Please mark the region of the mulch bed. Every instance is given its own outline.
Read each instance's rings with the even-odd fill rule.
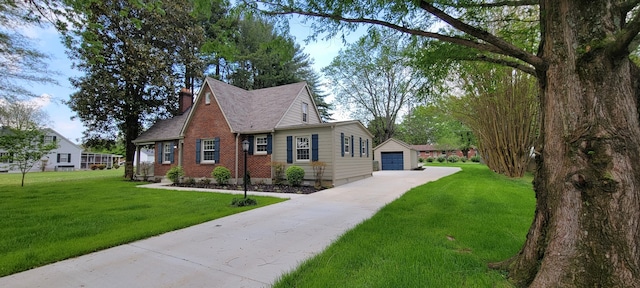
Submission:
[[[284,193],[305,194],[309,194],[325,189],[323,188],[317,189],[312,186],[294,186],[282,185],[260,184],[252,184],[247,186],[247,191],[268,192]],[[197,184],[178,183],[176,184],[171,184],[171,186],[200,188],[220,190],[233,190],[244,191],[244,186],[242,185],[226,184],[228,185],[209,184],[195,183]]]

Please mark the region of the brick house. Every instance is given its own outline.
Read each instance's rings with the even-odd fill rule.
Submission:
[[[411,147],[419,152],[419,158],[425,159],[431,157],[436,158],[440,156],[445,156],[456,155],[463,158],[463,152],[460,150],[448,150],[438,149],[436,145],[425,144],[427,145],[411,145]],[[468,159],[474,156],[477,154],[476,149],[472,147],[468,152]]]
[[[247,139],[250,143],[247,159],[247,169],[250,173],[252,181],[271,183],[273,176],[272,162],[279,162],[302,167],[305,171],[305,183],[312,183],[315,177],[310,162],[321,161],[327,164],[323,179],[337,185],[372,176],[372,156],[369,151],[372,136],[359,121],[346,121],[330,123],[322,123],[311,93],[305,82],[249,91],[207,77],[195,100],[186,88],[179,93],[179,114],[170,119],[159,121],[133,141],[137,147],[137,155],[144,148],[154,148],[156,157],[153,169],[155,177],[163,177],[172,166],[182,166],[188,178],[211,178],[211,173],[215,167],[221,165],[231,170],[233,183],[241,183],[244,173],[244,154],[241,143]]]

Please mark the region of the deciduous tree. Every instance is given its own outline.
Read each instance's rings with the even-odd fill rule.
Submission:
[[[537,171],[534,183],[537,201],[534,219],[523,248],[516,256],[498,266],[509,270],[509,278],[519,286],[544,287],[640,287],[640,165],[640,96],[638,67],[630,60],[629,53],[637,49],[640,24],[639,2],[614,0],[588,1],[577,0],[455,1],[331,1],[327,0],[291,1],[263,1],[262,6],[272,14],[297,14],[317,17],[316,31],[334,33],[357,23],[380,25],[420,38],[434,39],[464,47],[466,60],[479,60],[513,67],[536,77],[540,91],[541,144],[537,148]],[[518,14],[513,14],[514,18],[497,18],[488,13],[479,14],[474,12],[485,10],[500,11],[511,7],[519,7],[539,14],[530,33],[518,33],[520,25],[499,25],[517,33],[498,33],[485,28],[492,22],[518,20]],[[437,20],[452,29],[442,33],[435,32],[429,26]],[[537,42],[536,48],[531,50],[524,40]],[[512,22],[521,24],[527,21]]]

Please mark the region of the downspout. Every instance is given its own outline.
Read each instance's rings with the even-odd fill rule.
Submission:
[[[239,166],[238,159],[238,153],[239,135],[241,134],[237,133],[236,132],[235,147],[235,184],[238,184],[238,164]]]

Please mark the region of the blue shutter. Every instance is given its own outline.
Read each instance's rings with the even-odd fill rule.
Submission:
[[[363,144],[361,136],[359,139],[359,154],[361,158],[363,155],[362,150]]]
[[[251,135],[249,137],[248,135],[249,146],[248,153],[249,155],[253,155],[254,153],[254,137],[255,136]]]
[[[214,161],[217,163],[219,163],[220,159],[220,139],[221,138],[218,137],[214,138]]]
[[[311,143],[312,147],[311,146],[312,152],[312,161],[317,161],[319,160],[318,149],[318,134],[312,134],[312,139]]]
[[[69,152],[67,159],[68,159],[68,163],[71,163],[71,155]]]
[[[341,147],[341,155],[343,158],[345,153],[344,148],[344,133],[341,133],[340,139]]]
[[[354,147],[355,149],[354,141],[354,137],[355,136],[351,135],[351,139],[350,143],[351,147],[350,146],[351,150],[351,157],[354,157]]]
[[[366,142],[366,154],[368,158],[369,156],[369,139],[367,139]]]
[[[162,143],[158,143],[158,159],[157,163],[163,163],[162,155],[163,153],[163,145]]]
[[[267,136],[267,154],[272,154],[272,136],[273,135],[269,134]]]
[[[53,142],[56,142],[57,137],[55,136],[53,136]]]
[[[57,157],[57,163],[60,163],[60,155],[58,152]]]
[[[172,142],[170,143],[171,147],[170,145],[170,150],[169,159],[170,163],[173,163],[174,161],[174,155],[175,145],[176,147],[175,142]]]
[[[287,163],[293,163],[293,147],[292,149],[293,143],[293,137],[291,136],[287,136]]]
[[[195,152],[196,150],[196,164],[200,164],[201,160],[201,139],[196,139],[196,147]]]

